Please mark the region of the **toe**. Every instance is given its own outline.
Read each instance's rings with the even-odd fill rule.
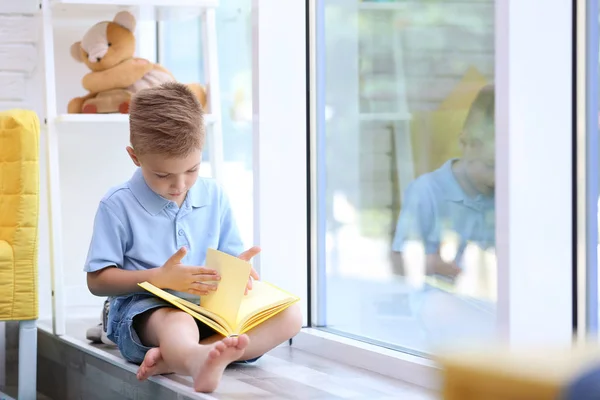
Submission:
[[[247,347],[249,343],[249,338],[247,335],[243,335],[239,337],[237,341],[237,346],[235,346],[239,349],[243,349]]]
[[[209,359],[213,359],[217,358],[221,355],[221,351],[215,348],[208,353],[208,357]]]
[[[219,351],[220,352],[225,350],[227,346],[225,342],[223,341],[218,341],[220,342],[216,342],[214,346],[214,349]]]

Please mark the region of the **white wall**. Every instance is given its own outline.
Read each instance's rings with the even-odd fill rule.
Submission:
[[[282,2],[278,0],[253,0],[253,74],[253,175],[254,237],[256,242],[263,250],[255,260],[261,278],[299,296],[301,308],[306,311],[308,305],[307,286],[308,247],[307,198],[306,188],[307,178],[307,150],[306,136],[307,128],[306,69],[307,61],[306,46],[305,5],[301,2]],[[304,324],[308,322],[304,311]],[[286,127],[283,135],[281,127]]]

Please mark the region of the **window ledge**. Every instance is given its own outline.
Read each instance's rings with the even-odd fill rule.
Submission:
[[[432,360],[408,354],[337,335],[313,328],[305,328],[293,339],[292,346],[304,351],[311,353],[356,367],[364,369],[432,390],[440,390],[441,386],[440,366]]]

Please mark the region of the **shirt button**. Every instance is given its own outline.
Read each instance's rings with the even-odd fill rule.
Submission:
[[[179,235],[182,236],[184,235],[184,232],[181,228],[178,232]]]

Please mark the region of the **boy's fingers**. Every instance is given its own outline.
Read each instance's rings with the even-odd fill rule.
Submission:
[[[260,279],[258,274],[256,270],[253,268],[251,268],[250,276],[254,279],[258,280]]]
[[[186,254],[188,250],[184,247],[180,247],[179,250],[168,259],[167,263],[172,264],[176,264],[180,263],[183,258]]]
[[[216,290],[217,286],[218,285],[212,284],[195,282],[191,285],[190,290],[195,290],[193,291],[208,293]]]
[[[213,274],[195,274],[192,279],[196,282],[200,283],[209,282],[220,281],[221,277],[217,275]]]
[[[259,253],[260,253],[261,249],[257,246],[255,246],[245,251],[239,255],[239,258],[245,261],[248,261]]]
[[[210,293],[206,290],[200,290],[190,289],[189,288],[188,293],[199,296],[204,296]]]
[[[194,275],[217,275],[217,271],[216,270],[204,267],[197,267],[194,272]]]

